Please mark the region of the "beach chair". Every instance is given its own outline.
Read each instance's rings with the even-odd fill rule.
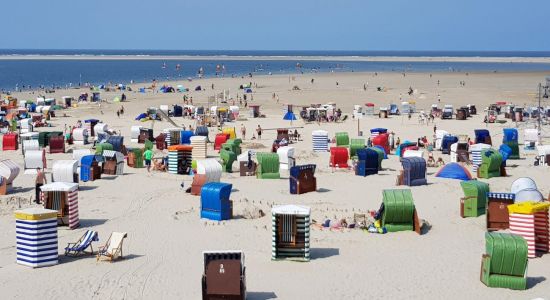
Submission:
[[[488,179],[493,177],[497,177],[501,176],[501,167],[503,159],[501,154],[497,151],[493,149],[489,149],[487,150],[483,150],[481,154],[482,162],[480,166],[477,171],[478,173],[478,178],[483,178]]]
[[[355,158],[357,157],[357,150],[366,148],[365,147],[365,139],[361,138],[357,138],[359,139],[351,139],[350,144],[350,157]]]
[[[65,249],[65,256],[77,256],[82,253],[85,253],[85,250],[89,247],[91,251],[90,255],[94,254],[92,243],[94,241],[99,241],[98,233],[91,230],[87,230],[83,236],[75,243],[69,243]]]
[[[223,148],[220,152],[220,159],[221,157],[223,164],[222,162],[223,170],[226,172],[231,173],[233,164],[237,159],[237,155],[232,151],[229,151]]]
[[[244,265],[244,253],[241,251],[203,251],[204,263],[204,272],[202,278],[202,299],[229,299],[242,300],[246,299],[246,269]]]
[[[336,144],[337,147],[349,147],[350,141],[349,136],[347,132],[339,132],[335,134]]]
[[[241,153],[241,148],[242,140],[240,139],[229,139],[223,144],[222,145],[222,149],[224,149],[232,151],[237,155],[240,155]]]
[[[386,228],[388,232],[409,231],[414,231],[421,234],[419,221],[412,196],[411,190],[407,189],[396,189],[392,190],[383,190],[383,203],[384,207],[381,219],[381,225]]]
[[[489,232],[485,234],[486,244],[486,254],[482,254],[482,262],[480,275],[480,279],[485,285],[489,287],[506,288],[516,290],[525,290],[527,287],[527,269],[528,261],[527,257],[528,247],[526,240],[522,236],[506,233]]]
[[[316,179],[314,175],[316,167],[315,163],[306,165],[294,166],[290,168],[290,174],[289,178],[290,186],[290,194],[301,194],[309,192],[317,191],[317,183]]]
[[[119,257],[123,258],[122,248],[123,246],[123,240],[127,237],[127,233],[123,232],[112,232],[105,245],[99,247],[97,255],[97,261],[99,261],[102,256],[106,257],[111,263],[114,260]]]
[[[464,197],[460,199],[460,215],[462,218],[469,217],[477,217],[481,215],[485,214],[486,210],[487,200],[487,194],[489,191],[489,185],[483,182],[475,180],[470,180],[468,181],[462,181],[460,183],[464,193]]]
[[[370,149],[358,149],[357,152],[357,157],[358,159],[355,174],[359,176],[366,176],[371,175],[378,174],[379,166],[379,155],[377,151]]]
[[[279,157],[276,153],[265,153],[257,153],[256,157],[258,161],[258,165],[256,169],[256,174],[257,178],[262,179],[279,179],[280,175],[279,168],[280,168]]]

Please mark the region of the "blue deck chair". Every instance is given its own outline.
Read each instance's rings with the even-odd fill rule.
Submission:
[[[90,247],[91,251],[91,255],[94,255],[93,251],[92,242],[95,241],[99,241],[98,233],[94,231],[90,230],[87,230],[86,232],[77,242],[73,243],[68,243],[68,245],[65,249],[65,255],[72,256],[76,256],[83,252],[89,247]]]

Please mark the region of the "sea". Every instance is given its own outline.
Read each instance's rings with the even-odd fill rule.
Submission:
[[[550,57],[550,51],[421,51],[272,51],[188,50],[43,50],[21,49],[0,49],[0,56],[32,57],[34,59],[0,59],[0,88],[3,92],[44,88],[58,88],[77,87],[81,85],[122,84],[169,80],[182,81],[199,78],[199,73],[202,78],[285,74],[333,72],[505,72],[550,72],[550,64],[543,63],[495,62],[449,62],[361,61],[356,58],[389,56],[404,57],[523,57]],[[302,62],[299,57],[321,57],[319,60],[304,59]],[[181,56],[192,56],[194,59],[182,59]],[[68,56],[72,59],[61,59]],[[109,59],[101,58],[109,55]]]

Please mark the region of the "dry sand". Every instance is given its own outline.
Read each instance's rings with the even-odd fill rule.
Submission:
[[[21,197],[21,207],[29,207],[28,200],[33,193],[33,176],[21,175],[15,181],[16,192],[0,198],[0,278],[1,299],[200,299],[203,264],[201,252],[205,250],[242,249],[246,254],[247,284],[250,299],[531,299],[537,297],[549,297],[550,254],[529,261],[529,289],[525,291],[486,288],[479,280],[481,256],[484,252],[485,217],[462,219],[459,215],[459,202],[462,192],[458,181],[434,178],[435,169],[428,169],[428,185],[411,188],[419,215],[433,226],[422,237],[411,231],[383,235],[366,233],[358,230],[339,232],[312,230],[312,259],[309,263],[271,262],[271,221],[269,215],[259,219],[236,219],[219,223],[199,219],[199,198],[184,193],[180,186],[182,180],[189,187],[190,177],[159,173],[148,176],[145,170],[125,167],[125,175],[81,184],[79,199],[81,228],[73,231],[59,227],[59,253],[67,243],[76,241],[88,227],[99,232],[102,245],[113,230],[129,232],[124,247],[125,259],[114,263],[96,262],[95,257],[68,258],[60,256],[60,265],[37,269],[33,269],[16,264],[14,211]],[[486,104],[498,101],[511,101],[518,104],[532,103],[538,82],[544,79],[543,73],[472,74],[407,74],[335,73],[310,75],[280,76],[226,79],[206,79],[184,84],[190,87],[200,84],[209,90],[190,93],[196,103],[204,103],[213,93],[209,86],[214,83],[217,92],[227,88],[234,95],[239,84],[251,81],[257,84],[252,103],[260,104],[267,117],[245,121],[249,134],[259,123],[264,129],[290,125],[282,119],[283,103],[303,104],[335,102],[349,115],[353,105],[374,102],[377,106],[398,102],[400,93],[404,101],[409,85],[418,91],[414,96],[418,107],[428,109],[440,93],[442,103],[461,104],[475,103],[481,112]],[[381,190],[395,187],[395,177],[401,168],[397,157],[393,156],[383,162],[384,169],[379,175],[363,178],[343,170],[332,171],[328,166],[329,153],[311,153],[311,131],[321,128],[333,134],[345,130],[354,138],[357,134],[357,123],[352,120],[337,124],[305,124],[300,120],[293,124],[301,127],[302,141],[294,145],[298,152],[298,163],[317,163],[318,191],[298,196],[289,195],[287,174],[280,180],[263,180],[224,173],[221,181],[233,184],[232,194],[236,215],[255,206],[269,213],[271,204],[303,204],[311,207],[313,219],[352,217],[354,212],[378,208],[381,202]],[[80,119],[96,117],[125,135],[125,143],[130,147],[130,126],[140,124],[133,118],[150,106],[181,103],[182,94],[127,93],[129,101],[123,104],[127,113],[118,119],[115,113],[120,104],[85,105],[65,111],[68,116],[52,119],[57,130]],[[550,192],[547,168],[532,166],[533,154],[522,151],[522,160],[512,161],[507,169],[509,177],[487,179],[493,191],[508,191],[512,181],[519,176],[533,176],[545,196]],[[417,118],[393,117],[385,120],[371,117],[361,120],[360,129],[365,132],[374,127],[384,127],[394,131],[403,140],[426,135],[431,140],[433,125],[418,125]],[[473,134],[474,128],[485,128],[479,115],[467,121],[436,121],[437,127],[456,134]],[[500,145],[502,128],[514,125],[509,124],[489,124],[495,144]],[[22,166],[23,160],[20,151],[0,152],[0,157],[13,159]],[[275,131],[266,131],[260,142],[268,148],[275,136]],[[49,166],[53,160],[71,158],[71,153],[47,155]],[[171,124],[156,121],[154,125],[155,135]],[[54,97],[79,94],[79,90],[57,91]],[[102,93],[103,98],[110,100],[121,93]],[[38,95],[18,94],[18,99],[33,99]],[[270,95],[279,94],[280,104],[274,103]],[[377,86],[386,86],[387,92],[374,91]],[[176,122],[189,125],[192,121],[179,118]],[[458,85],[461,80],[467,81],[465,88]],[[302,91],[290,91],[297,84]],[[208,155],[217,156],[210,146]],[[449,156],[435,153],[448,161]],[[368,91],[362,91],[368,81]]]

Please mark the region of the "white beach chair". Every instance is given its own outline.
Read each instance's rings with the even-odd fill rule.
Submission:
[[[111,262],[119,257],[123,258],[122,248],[123,246],[123,241],[127,236],[127,232],[112,232],[112,233],[104,246],[100,246],[98,251],[97,258],[98,262],[103,255]]]

